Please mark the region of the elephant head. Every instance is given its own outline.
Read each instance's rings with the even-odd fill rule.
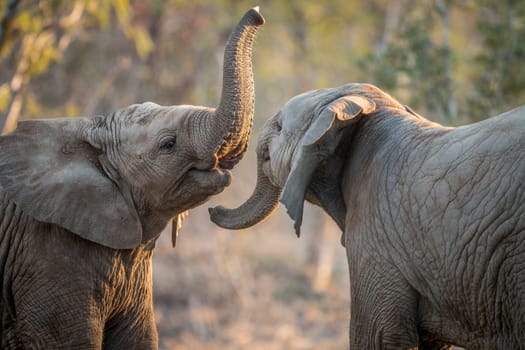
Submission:
[[[321,205],[339,226],[343,230],[346,209],[340,187],[344,162],[340,159],[345,156],[352,133],[359,124],[361,116],[372,114],[376,111],[375,95],[385,94],[373,86],[364,84],[350,84],[340,88],[316,90],[299,95],[291,99],[280,112],[266,122],[260,134],[257,149],[258,174],[256,187],[252,195],[246,202],[236,209],[228,209],[221,206],[210,209],[211,220],[221,227],[232,229],[239,229],[251,226],[266,218],[278,204],[279,200],[285,205],[288,213],[294,221],[296,234],[300,234],[304,200]],[[406,109],[392,99],[383,99],[391,102],[395,108]]]
[[[257,7],[248,11],[231,33],[225,48],[222,93],[217,109],[185,105],[177,106],[161,106],[150,102],[128,106],[107,116],[21,121],[15,131],[8,135],[0,137],[0,187],[5,189],[11,200],[27,214],[39,221],[57,224],[88,240],[116,249],[129,249],[156,238],[172,217],[176,232],[184,212],[202,203],[212,195],[219,193],[230,183],[229,171],[239,160],[246,150],[254,112],[254,87],[252,69],[252,49],[257,29],[265,22]]]

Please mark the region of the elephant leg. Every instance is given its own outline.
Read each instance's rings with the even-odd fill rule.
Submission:
[[[119,314],[106,322],[104,334],[104,348],[111,349],[141,350],[158,349],[158,337],[153,310],[153,307],[146,306],[142,308],[134,311],[126,310],[125,315]]]
[[[358,276],[358,278],[351,279],[351,308],[350,337],[350,349],[418,349],[417,312],[417,294],[400,275],[397,270],[385,271],[385,266],[381,266],[382,273],[377,273],[369,268]]]
[[[25,304],[30,308],[22,307],[17,308],[16,323],[13,334],[15,339],[12,343],[14,349],[62,349],[66,348],[71,349],[100,349],[102,344],[103,327],[99,316],[92,315],[88,309],[77,306],[70,305],[64,307],[56,303],[47,303],[40,300],[33,305],[30,303]],[[45,312],[42,311],[44,307]]]

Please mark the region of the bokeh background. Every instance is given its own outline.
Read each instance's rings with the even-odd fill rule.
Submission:
[[[340,243],[341,231],[318,209],[307,205],[301,239],[295,237],[292,223],[280,208],[266,221],[250,229],[235,232],[217,228],[209,221],[207,207],[219,204],[235,206],[248,197],[255,184],[255,140],[263,123],[294,95],[312,89],[337,86],[349,82],[367,82],[376,84],[430,119],[448,125],[462,125],[494,115],[525,103],[525,6],[522,1],[506,0],[374,0],[288,1],[272,0],[246,1],[222,0],[0,0],[0,130],[9,131],[21,119],[104,114],[133,103],[152,101],[162,104],[189,104],[215,106],[219,101],[223,48],[230,31],[248,8],[258,5],[267,22],[258,35],[254,58],[256,93],[256,113],[252,141],[245,159],[233,170],[234,181],[230,187],[201,207],[192,210],[184,222],[176,249],[171,248],[168,231],[161,235],[154,256],[155,306],[161,349],[340,349],[348,346],[349,290],[345,252]]]

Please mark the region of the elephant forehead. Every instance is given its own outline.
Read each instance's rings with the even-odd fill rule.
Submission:
[[[132,125],[138,124],[143,125],[149,124],[154,117],[161,111],[163,107],[151,102],[146,102],[144,103],[131,105],[120,110],[115,113],[114,117],[114,121],[119,124],[126,127]]]
[[[287,102],[283,110],[289,113],[304,113],[305,111],[312,110],[322,99],[325,94],[326,90],[316,90],[303,93],[294,97]]]
[[[340,96],[342,94],[336,89],[331,88],[329,89],[321,89],[309,91],[294,97],[288,101],[282,111],[283,117],[282,124],[284,129],[289,131],[296,130],[306,130],[316,116],[316,112],[320,107],[329,103]]]
[[[180,125],[185,117],[189,116],[191,111],[196,109],[189,106],[160,106],[149,102],[138,105],[131,106],[124,110],[120,111],[115,123],[120,131],[117,134],[121,143],[130,142],[135,143],[139,143],[151,140],[153,138],[159,137],[160,134],[176,130]]]
[[[282,111],[281,116],[281,122],[282,128],[284,132],[296,135],[303,131],[307,129],[313,118],[313,113],[314,109],[310,99],[291,101],[296,103],[290,103],[285,106]]]
[[[132,105],[118,111],[115,116],[115,120],[125,126],[136,125],[146,126],[150,125],[154,127],[158,124],[162,124],[167,123],[188,117],[201,111],[209,111],[211,108],[187,105],[163,106],[150,102],[144,102],[146,103]]]

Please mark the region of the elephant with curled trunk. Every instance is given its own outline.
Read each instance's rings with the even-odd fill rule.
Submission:
[[[258,28],[265,21],[256,8],[248,11],[233,30],[225,48],[222,97],[217,109],[192,106],[162,106],[151,103],[132,105],[106,116],[22,121],[13,133],[0,137],[0,348],[8,349],[156,349],[158,341],[153,311],[151,258],[155,241],[162,230],[172,218],[175,238],[183,213],[223,190],[230,182],[230,171],[246,150],[254,112],[254,87],[251,64],[253,43]]]
[[[519,349],[525,345],[525,106],[474,124],[455,128],[445,127],[427,120],[376,87],[365,84],[349,84],[341,87],[308,92],[291,99],[277,115],[267,121],[260,135],[257,148],[258,176],[256,188],[251,197],[237,209],[214,208],[210,210],[212,220],[224,228],[238,229],[254,225],[270,214],[280,199],[294,221],[297,235],[300,231],[304,199],[317,204],[333,218],[343,232],[342,242],[347,252],[351,290],[350,349],[443,349],[452,344],[469,349]]]

